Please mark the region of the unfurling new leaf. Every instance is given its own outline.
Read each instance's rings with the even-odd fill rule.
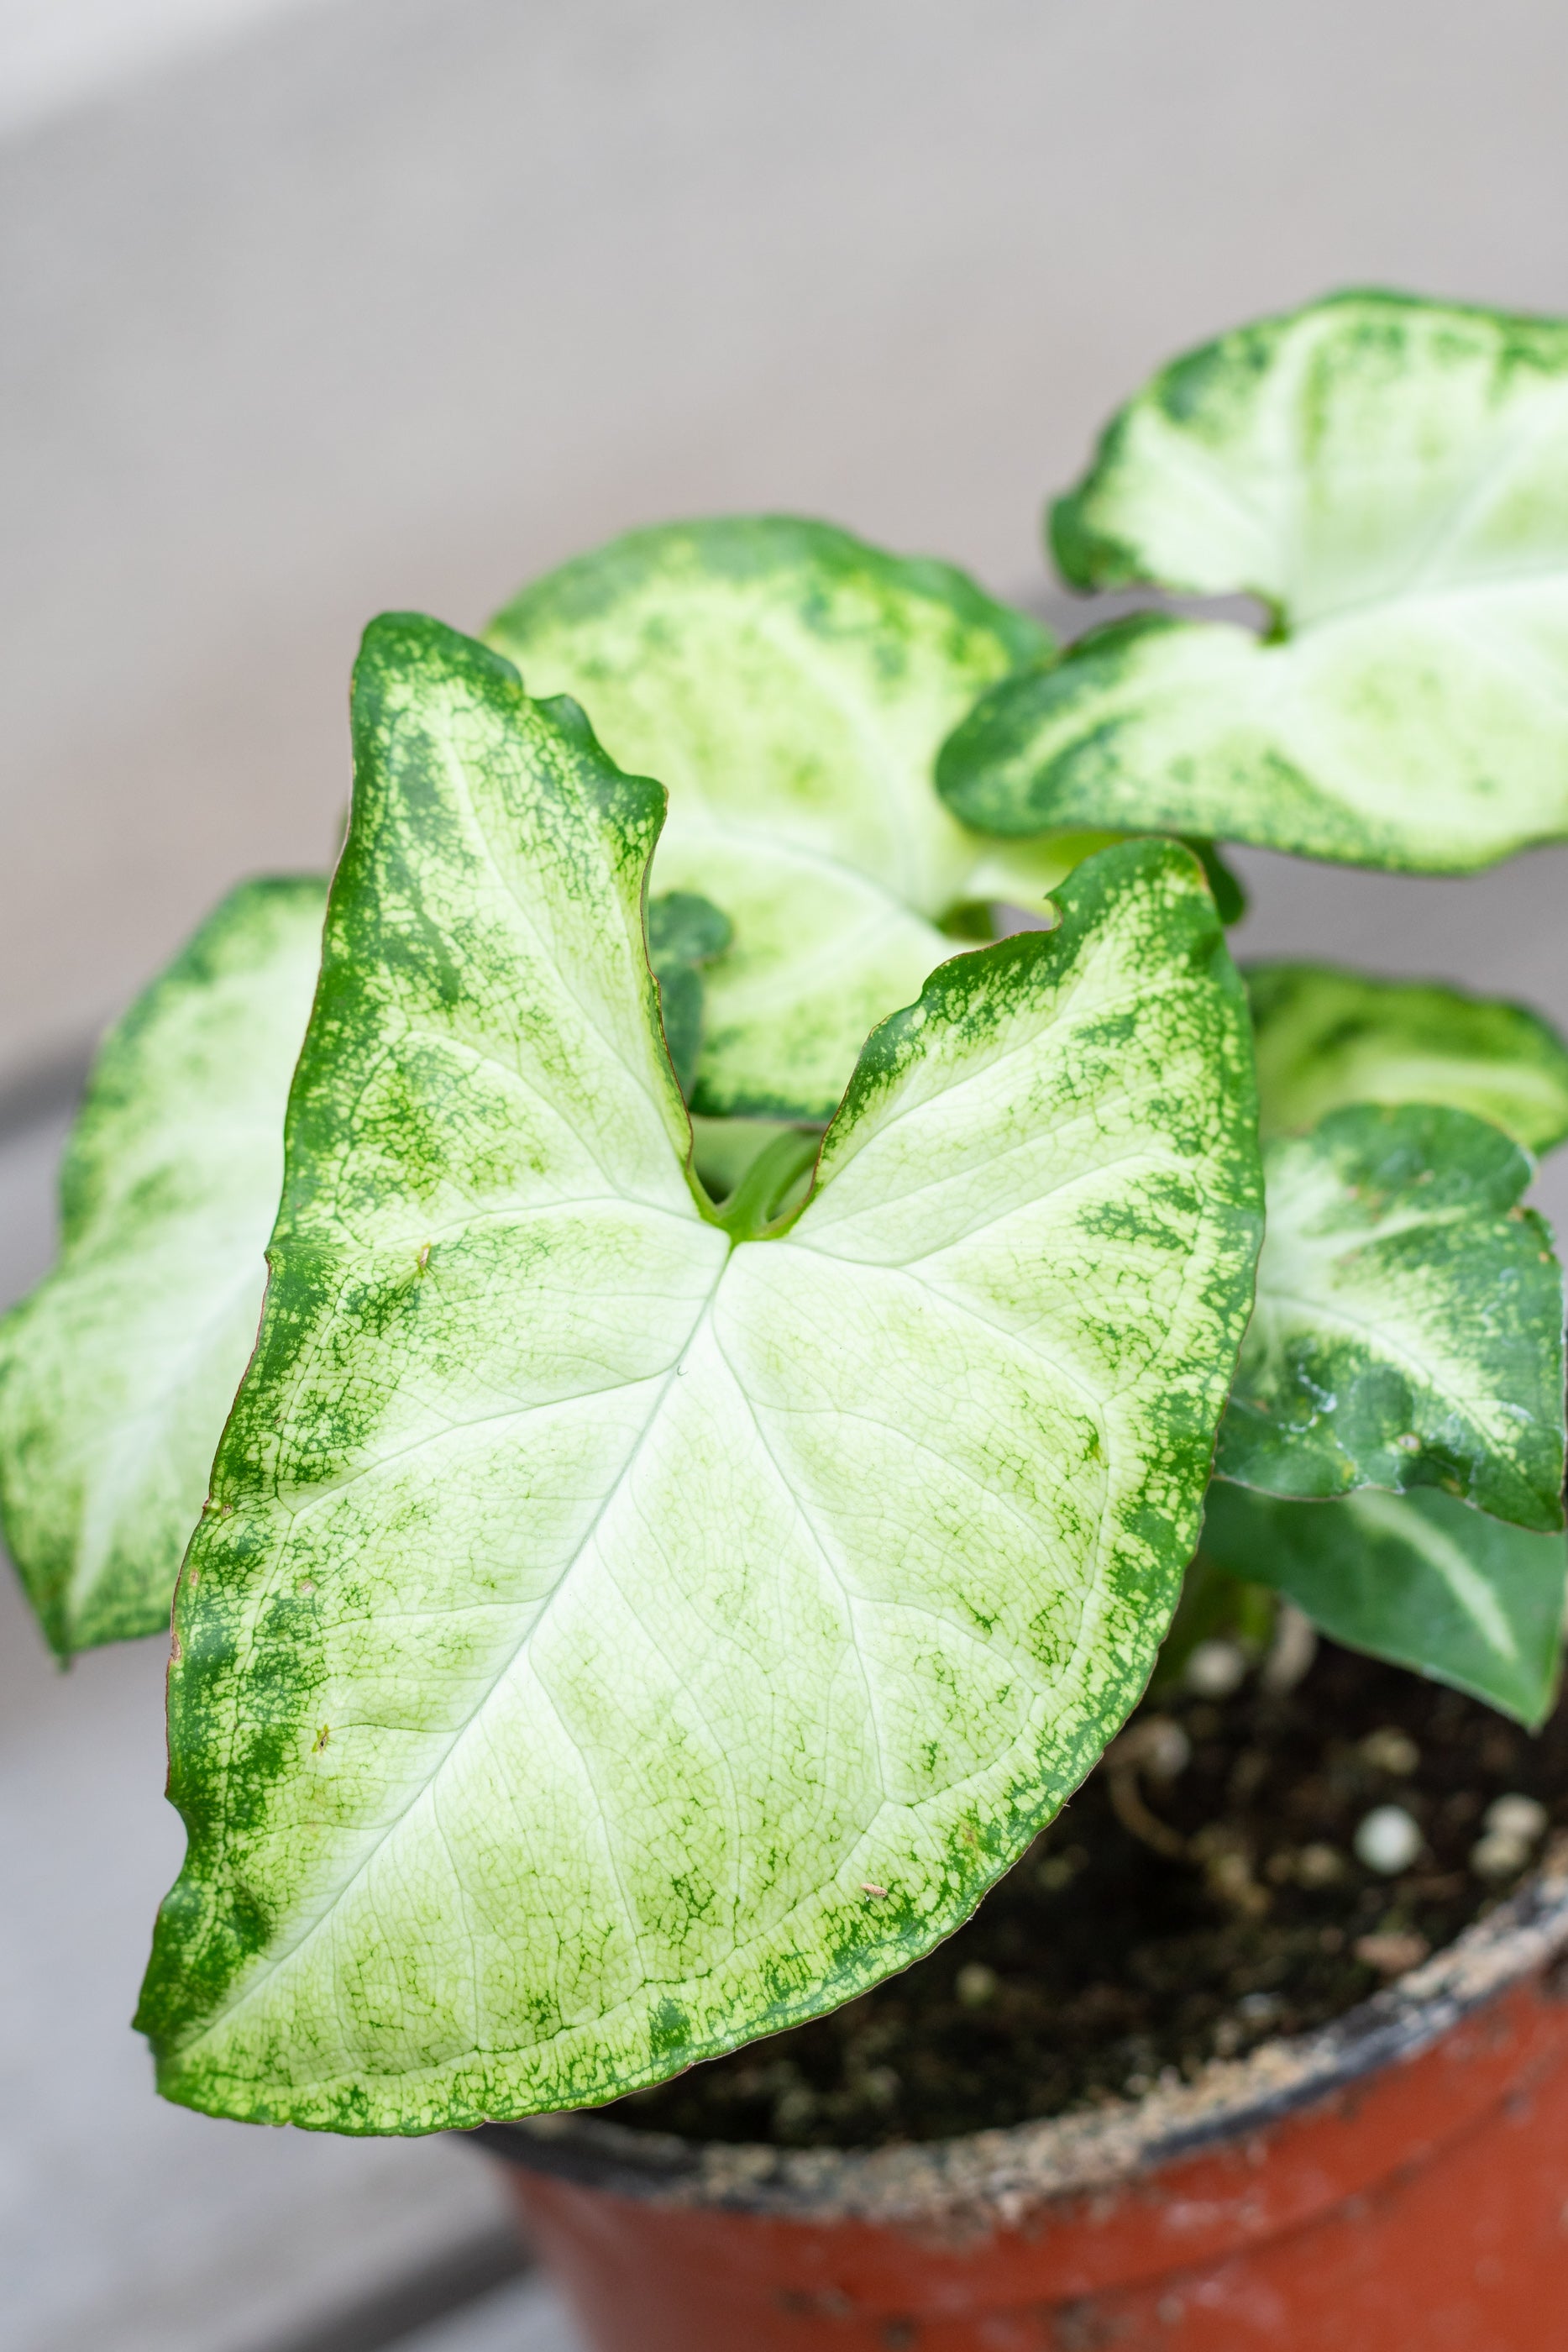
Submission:
[[[646,922],[650,967],[658,984],[664,1033],[672,1066],[684,1097],[690,1097],[700,1056],[704,1015],[703,967],[728,948],[733,935],[728,919],[707,900],[692,892],[673,891],[649,901]]]

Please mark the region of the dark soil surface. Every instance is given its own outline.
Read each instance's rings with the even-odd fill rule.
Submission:
[[[832,2014],[702,2065],[603,2111],[623,2123],[700,2138],[845,2147],[945,2137],[1145,2092],[1167,2071],[1190,2077],[1209,2059],[1328,2021],[1441,1945],[1512,1891],[1541,1849],[1484,1844],[1487,1810],[1504,1794],[1538,1798],[1554,1825],[1568,1825],[1568,1707],[1535,1737],[1464,1696],[1324,1643],[1308,1675],[1289,1694],[1270,1694],[1256,1673],[1223,1701],[1180,1693],[1145,1705],[1120,1747],[964,1927],[926,1958]],[[1397,1806],[1421,1832],[1421,1850],[1406,1868],[1386,1876],[1357,1858],[1356,1835],[1370,1812]]]

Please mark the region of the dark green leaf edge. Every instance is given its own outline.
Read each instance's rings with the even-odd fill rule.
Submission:
[[[1410,1052],[1410,1037],[1437,1055],[1469,1055],[1477,1070],[1534,1066],[1554,1086],[1560,1101],[1555,1116],[1526,1122],[1504,1118],[1500,1102],[1483,1112],[1472,1097],[1476,1090],[1344,1094],[1343,1100],[1440,1102],[1486,1118],[1527,1151],[1540,1157],[1568,1139],[1568,1043],[1544,1017],[1521,1003],[1481,995],[1437,980],[1413,980],[1299,959],[1249,962],[1241,967],[1251,1006],[1259,1058],[1260,1124],[1264,1134],[1306,1128],[1314,1122],[1271,1115],[1268,1052],[1270,1029],[1317,985],[1354,990],[1363,1000],[1360,1009],[1346,1009],[1329,1029],[1309,1036],[1301,1058],[1309,1075],[1332,1055],[1379,1035],[1380,1018],[1397,1052]]]
[[[1433,1488],[1376,1497],[1378,1526],[1367,1526],[1366,1496],[1328,1502],[1283,1500],[1218,1482],[1210,1490],[1198,1557],[1230,1576],[1270,1586],[1295,1603],[1331,1640],[1465,1692],[1537,1730],[1552,1709],[1560,1679],[1568,1537],[1511,1528]],[[1481,1640],[1454,1586],[1473,1576],[1481,1591],[1474,1598],[1496,1614],[1492,1641]],[[1416,1542],[1400,1541],[1397,1522],[1408,1514]],[[1460,1559],[1437,1565],[1450,1546]],[[1437,1542],[1422,1545],[1423,1527]]]
[[[233,1666],[225,1647],[204,1660],[186,1582],[201,1547],[197,1538],[175,1599],[176,1642],[185,1656],[185,1675],[170,1687],[170,1796],[186,1822],[190,1847],[183,1876],[166,1902],[136,2021],[158,2052],[163,2095],[214,2111],[179,2074],[173,2028],[187,2006],[192,1970],[205,1978],[208,2000],[216,2000],[245,1962],[245,1903],[217,1940],[200,1929],[201,1880],[222,1857],[222,1788],[205,1789],[199,1773],[202,1678]],[[774,2013],[709,2046],[658,2048],[642,2079],[657,2080],[719,2050],[835,2006],[932,1948],[969,1911],[1092,1767],[1103,1743],[1085,1736],[1061,1768],[1061,1785],[1015,1802],[1005,1822],[981,1822],[940,1927],[927,1920],[867,1919],[878,1936],[841,1953],[838,1968],[807,2001],[789,1996]],[[1054,896],[1062,919],[1050,932],[1024,935],[937,967],[916,1005],[889,1017],[869,1039],[835,1123],[892,1084],[925,1021],[974,1016],[984,967],[1067,963],[1126,875],[1173,863],[1196,870],[1196,860],[1174,845],[1135,842],[1085,861]],[[1217,1046],[1233,1076],[1223,1098],[1231,1144],[1231,1195],[1214,1205],[1229,1217],[1236,1265],[1207,1303],[1241,1341],[1262,1214],[1246,998],[1207,887],[1186,898],[1182,911],[1191,967],[1212,983]],[[322,982],[288,1109],[289,1171],[280,1220],[308,1206],[308,1161],[328,1139],[318,1106],[340,992],[352,979],[336,969],[332,946],[365,882],[367,852],[352,829],[332,889]],[[225,1517],[251,1477],[258,1432],[247,1427],[246,1397],[270,1360],[286,1351],[298,1308],[274,1279],[254,1362],[220,1445],[207,1527]],[[612,769],[574,704],[563,697],[541,708],[604,767],[596,795],[607,818],[642,838],[645,863],[656,838],[663,789]],[[1150,1625],[1169,1615],[1197,1533],[1214,1420],[1200,1413],[1186,1433],[1190,1492],[1162,1508],[1159,1520],[1168,1572],[1164,1594],[1149,1594]],[[390,615],[367,635],[381,660],[417,659],[436,641],[516,691],[512,665],[419,615]],[[293,2117],[304,2128],[385,2132],[350,2104],[328,2121],[303,2115]],[[289,1737],[280,1717],[256,1727],[262,1758]],[[282,2121],[275,2108],[253,2099],[243,2107],[245,2120]],[[1127,1675],[1123,1711],[1134,1704],[1145,1677],[1143,1666]],[[375,712],[357,704],[356,740],[372,732]],[[445,2117],[444,2126],[483,2121],[478,2113]],[[200,1949],[181,1949],[194,1928]]]

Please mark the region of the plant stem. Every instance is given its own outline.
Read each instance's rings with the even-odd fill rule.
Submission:
[[[789,1196],[815,1163],[822,1140],[819,1131],[789,1130],[768,1144],[747,1171],[722,1208],[713,1212],[713,1221],[728,1233],[733,1243],[759,1238],[781,1224],[787,1203],[789,1223],[804,1204],[805,1194],[791,1203]]]

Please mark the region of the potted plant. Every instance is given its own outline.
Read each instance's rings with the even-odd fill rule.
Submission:
[[[1404,870],[1463,872],[1568,829],[1568,327],[1359,294],[1231,334],[1167,369],[1118,416],[1051,531],[1068,581],[1260,597],[1268,627],[1145,614],[1058,649],[949,567],[892,558],[822,524],[738,520],[639,532],[526,590],[476,641],[414,614],[373,623],[355,673],[353,813],[336,874],[241,888],[108,1040],[66,1162],[62,1262],[0,1333],[0,1484],[7,1539],[57,1651],[156,1630],[172,1607],[169,1787],[189,1834],[141,1996],[163,2094],[221,2116],[354,2133],[475,2129],[501,2156],[596,2345],[621,2352],[772,2346],[1540,2346],[1544,2298],[1568,2282],[1568,2011],[1552,1997],[1568,1890],[1548,1829],[1568,1814],[1568,1752],[1552,1725],[1564,1600],[1563,1276],[1527,1190],[1533,1154],[1568,1135],[1568,1050],[1521,1007],[1309,964],[1235,971],[1223,935],[1240,901],[1216,840]]]

